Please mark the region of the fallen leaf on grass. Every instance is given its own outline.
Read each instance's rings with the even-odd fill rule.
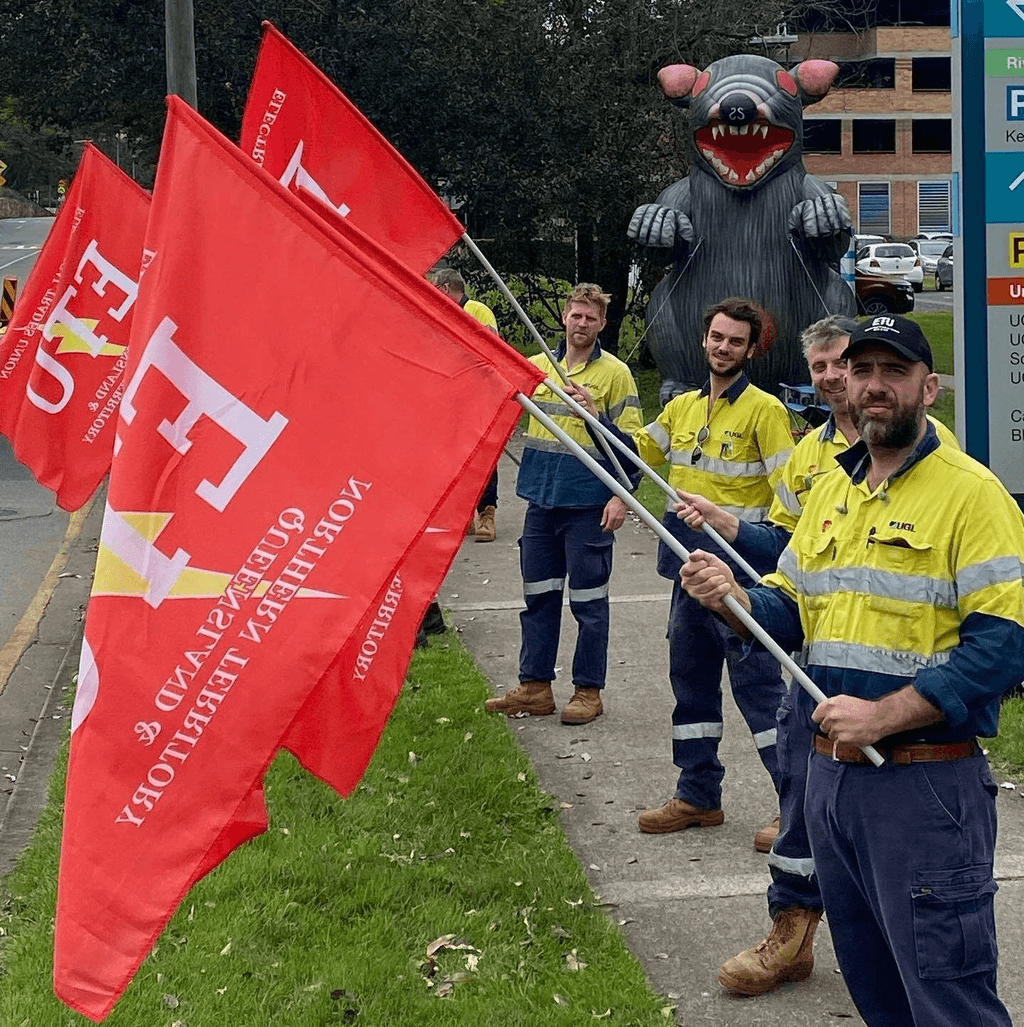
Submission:
[[[580,971],[588,965],[577,957],[577,950],[574,949],[565,956],[565,960],[567,968],[572,971]]]
[[[180,1003],[177,997],[172,994],[165,994],[163,997],[163,1002],[166,1007],[170,1009],[174,1009],[179,1007]]]
[[[453,934],[447,934],[436,939],[427,946],[426,953],[428,958],[432,957],[438,952],[445,949],[452,950],[465,950],[473,952],[479,952],[469,941],[466,937]]]
[[[220,955],[223,956],[227,955],[231,949],[233,943],[229,940],[227,944],[223,948],[220,952]]]
[[[570,1003],[568,999],[563,996],[559,994],[555,993],[553,996],[553,1000],[557,1005],[562,1006],[568,1006]]]
[[[667,1018],[671,1017],[676,1010],[677,1006],[673,1005],[662,1007],[661,1012],[663,1017]]]
[[[565,939],[571,938],[571,933],[565,929],[558,925],[553,925],[551,928],[551,932],[554,936]]]
[[[521,782],[525,782],[526,780],[526,774],[521,772],[517,774],[517,779]]]
[[[408,759],[410,764],[414,765],[420,761],[420,757],[413,751],[409,751],[408,755]]]
[[[603,1013],[599,1014],[593,1010],[591,1014],[593,1019],[601,1019],[610,1018],[612,1010],[609,1008]]]
[[[451,723],[450,719],[446,717],[437,718],[435,722],[440,724]]]
[[[583,900],[582,898],[578,900],[573,900],[563,899],[569,906],[574,907],[582,905]]]

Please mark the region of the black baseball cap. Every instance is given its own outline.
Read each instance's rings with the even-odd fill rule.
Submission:
[[[909,360],[924,362],[930,373],[933,369],[932,353],[927,339],[919,325],[912,321],[897,315],[877,315],[861,323],[850,335],[848,344],[840,357],[849,359],[858,351],[869,345],[887,345]]]

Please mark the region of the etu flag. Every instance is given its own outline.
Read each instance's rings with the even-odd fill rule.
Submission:
[[[333,227],[295,198],[177,98],[172,96],[145,244],[151,256],[140,290],[73,718],[55,936],[55,991],[67,1004],[97,1021],[107,1015],[193,881],[261,823],[253,792],[318,682],[375,611],[402,603],[393,584],[407,556],[454,491],[474,485],[478,492],[521,412],[514,396],[537,387],[538,370],[485,329],[452,324],[450,304],[436,289],[344,221]],[[353,694],[374,648],[360,642],[351,670]],[[268,296],[287,297],[288,311],[268,327]]]
[[[330,79],[269,22],[263,22],[264,33],[243,118],[240,147],[261,166],[326,217],[348,219],[418,273],[426,271],[463,235],[463,227],[429,186]]]
[[[148,194],[93,146],[87,143],[76,175],[16,305],[7,331],[0,339],[0,432],[10,440],[15,454],[41,484],[54,491],[58,505],[72,512],[85,504],[109,470],[133,310],[143,258],[142,248],[150,202]]]

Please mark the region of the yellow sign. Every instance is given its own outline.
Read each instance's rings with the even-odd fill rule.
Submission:
[[[3,173],[8,167],[6,163],[0,158],[0,188],[5,184],[6,180]]]
[[[1008,254],[1009,266],[1012,268],[1024,268],[1024,232],[1010,232],[1008,236]]]

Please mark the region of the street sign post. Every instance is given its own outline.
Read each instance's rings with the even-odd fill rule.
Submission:
[[[970,454],[989,466],[1018,500],[1024,502],[1024,0],[958,0],[953,5],[952,39],[954,158],[954,180],[959,206],[960,245],[954,263],[954,333],[958,434]]]

